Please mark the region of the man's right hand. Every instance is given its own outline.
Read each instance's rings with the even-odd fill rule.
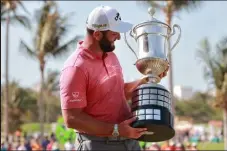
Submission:
[[[147,128],[134,128],[129,125],[138,118],[134,117],[133,118],[126,120],[120,123],[118,127],[119,131],[119,135],[122,137],[130,138],[135,139],[136,139],[142,136],[147,130]]]

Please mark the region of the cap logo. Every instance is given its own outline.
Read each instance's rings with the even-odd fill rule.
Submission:
[[[93,24],[91,25],[95,28],[100,28],[107,27],[107,24]]]
[[[116,21],[121,20],[120,14],[118,13],[117,12],[115,19]]]

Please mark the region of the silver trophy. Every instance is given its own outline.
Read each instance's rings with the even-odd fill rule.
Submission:
[[[137,59],[135,64],[139,72],[144,75],[149,77],[149,82],[140,86],[133,92],[132,103],[132,107],[133,116],[135,116],[139,119],[132,124],[133,127],[144,127],[148,128],[148,133],[141,136],[138,140],[149,142],[155,142],[162,141],[170,139],[175,135],[174,124],[174,117],[172,111],[172,101],[171,96],[168,90],[163,86],[159,84],[160,80],[159,75],[167,69],[169,65],[168,56],[180,40],[181,34],[181,30],[180,26],[175,24],[172,28],[168,25],[158,20],[153,17],[155,10],[154,8],[149,8],[148,11],[152,18],[149,21],[143,22],[133,27],[129,34],[136,41],[138,48],[138,55],[129,44],[126,37],[126,32],[124,35],[125,42],[135,55]],[[178,28],[179,34],[175,43],[170,47],[169,43],[170,39],[175,33],[175,28]]]

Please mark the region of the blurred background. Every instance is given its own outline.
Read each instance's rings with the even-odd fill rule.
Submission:
[[[23,1],[1,0],[1,146],[2,150],[38,150],[42,149],[55,150],[63,149],[74,150],[74,141],[76,137],[74,130],[65,128],[61,114],[59,92],[59,74],[67,57],[76,49],[78,41],[83,40],[86,31],[85,24],[88,14],[96,7],[100,5],[107,5],[117,9],[121,14],[121,18],[131,22],[135,25],[151,19],[147,11],[149,7],[156,8],[155,18],[171,26],[178,24],[182,30],[180,42],[174,49],[169,59],[171,65],[168,74],[160,83],[168,89],[172,94],[174,103],[175,125],[176,134],[174,138],[166,142],[152,143],[140,142],[143,149],[152,150],[159,149],[182,150],[183,148],[193,150],[227,150],[227,29],[227,2],[221,1],[179,1],[175,0],[165,1],[56,1]],[[118,57],[123,69],[125,81],[132,81],[142,76],[138,71],[134,65],[136,58],[122,39],[116,42],[116,48],[115,52]],[[129,39],[131,46],[136,46],[134,39]],[[171,39],[171,44],[175,43],[177,35]],[[177,30],[175,34],[179,34]]]

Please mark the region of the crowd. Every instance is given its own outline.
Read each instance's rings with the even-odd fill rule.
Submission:
[[[146,143],[143,147],[143,150],[150,151],[148,150],[157,151],[184,151],[189,150],[198,151],[197,144],[195,143],[187,143],[185,146],[183,143],[177,142],[179,143],[175,143],[172,141],[167,141],[161,145],[157,143],[153,143],[150,145],[146,145]]]
[[[1,151],[12,150],[22,150],[26,151],[43,150],[49,150],[56,151],[64,149],[64,150],[68,150],[75,151],[74,140],[68,139],[63,146],[60,146],[60,145],[57,140],[54,133],[53,133],[48,137],[49,136],[45,136],[45,139],[41,141],[40,137],[38,136],[18,136],[14,135],[6,138],[5,140],[2,140],[1,145]],[[161,145],[157,143],[152,143],[151,145],[147,145],[145,142],[145,145],[141,145],[142,149],[145,150],[168,150],[172,151],[183,150],[197,150],[197,146],[196,143],[189,144],[185,146],[183,144],[179,143],[175,143],[172,141],[167,141]]]
[[[41,142],[39,137],[12,137],[10,140],[10,137],[7,137],[1,144],[1,151],[12,150],[35,151],[33,150],[47,150],[58,151],[62,149],[67,150],[73,151],[75,150],[74,141],[70,140],[66,141],[64,145],[64,148],[61,148],[54,134],[50,134],[52,135],[50,137],[46,136],[45,139]],[[157,143],[153,143],[150,145],[146,145],[146,144],[141,146],[143,150],[157,150],[155,151],[164,150],[174,151],[181,150],[181,151],[188,150],[197,150],[197,146],[196,143],[188,144],[185,147],[183,144],[179,143],[175,143],[171,141],[167,141],[161,145]]]
[[[1,143],[1,151],[16,150],[30,151],[39,150],[46,150],[59,151],[60,149],[69,150],[74,150],[74,145],[72,141],[70,139],[66,141],[65,145],[64,143],[64,148],[61,148],[60,145],[57,140],[54,133],[52,133],[49,137],[47,136],[46,135],[42,142],[39,136],[18,136],[12,135],[5,138]]]
[[[53,133],[49,134],[49,136],[45,135],[45,139],[41,140],[39,136],[34,134],[30,135],[24,134],[23,136],[18,132],[16,132],[16,133],[7,137],[1,139],[1,149],[2,151],[11,150],[25,150],[29,151],[38,150],[54,150],[56,151],[64,149],[65,150],[71,150],[71,151],[75,150],[75,146],[74,144],[75,140],[68,139],[64,144],[60,144],[56,138],[55,134]],[[197,145],[199,142],[210,141],[218,143],[219,142],[223,139],[223,134],[221,133],[217,133],[214,135],[204,132],[192,131],[188,131],[182,132],[176,132],[175,138],[170,141],[167,141],[163,143],[145,143],[141,146],[143,150],[168,150],[172,151],[183,150],[198,150]]]

